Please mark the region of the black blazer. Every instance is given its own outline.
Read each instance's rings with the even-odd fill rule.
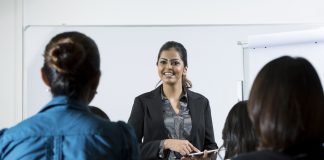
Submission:
[[[127,123],[134,127],[137,136],[137,140],[140,145],[140,150],[142,159],[158,159],[159,149],[160,144],[161,140],[168,139],[168,131],[164,124],[163,112],[162,107],[161,86],[150,92],[145,93],[135,98],[131,114]],[[192,121],[192,128],[190,136],[188,140],[197,148],[202,151],[205,149],[217,149],[218,147],[214,139],[213,125],[212,123],[211,112],[208,99],[200,94],[187,90],[188,100],[188,105]]]

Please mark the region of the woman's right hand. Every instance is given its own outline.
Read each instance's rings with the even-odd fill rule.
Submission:
[[[192,145],[188,140],[169,139],[165,139],[164,144],[164,149],[168,149],[179,153],[183,156],[188,155],[190,153],[194,151],[195,152],[200,152],[197,148]]]

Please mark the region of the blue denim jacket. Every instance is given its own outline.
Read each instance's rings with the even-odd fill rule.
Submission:
[[[68,160],[83,160],[87,159],[96,160],[101,160],[105,159],[114,160],[135,160],[139,159],[139,153],[134,131],[128,125],[123,122],[110,122],[93,115],[88,109],[87,104],[79,101],[69,99],[64,96],[59,96],[52,99],[39,113],[25,120],[11,128],[0,131],[0,160],[15,160],[59,160],[63,159]]]

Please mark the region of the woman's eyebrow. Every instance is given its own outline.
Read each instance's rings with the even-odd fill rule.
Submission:
[[[177,58],[172,59],[160,58],[160,60],[167,60],[172,61],[181,60]]]

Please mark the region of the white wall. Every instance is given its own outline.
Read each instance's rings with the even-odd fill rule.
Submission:
[[[204,24],[208,25],[241,24],[290,24],[313,23],[324,23],[324,6],[320,0],[274,0],[270,1],[256,0],[246,0],[242,1],[230,0],[225,1],[217,0],[203,0],[199,1],[193,0],[166,0],[162,1],[142,0],[131,1],[119,0],[14,0],[0,0],[0,47],[1,51],[0,56],[0,68],[2,73],[0,87],[0,127],[7,127],[21,120],[22,114],[22,59],[23,55],[22,50],[22,29],[31,25],[133,25],[199,25]],[[241,61],[241,55],[236,56],[238,57],[233,56],[233,61]]]
[[[40,0],[24,0],[24,25],[59,25],[63,24],[72,25],[130,25],[179,24],[254,24],[289,23],[315,23],[324,20],[323,14],[324,10],[322,0],[230,0],[162,0],[136,0],[134,1],[128,0]]]
[[[12,124],[15,119],[15,113],[14,102],[15,92],[14,94],[15,88],[15,74],[14,76],[15,70],[14,71],[15,65],[15,51],[14,46],[15,42],[14,38],[15,28],[14,30],[15,23],[14,25],[15,19],[15,8],[14,3],[10,3],[10,0],[0,1],[0,6],[7,6],[5,7],[1,7],[0,12],[0,26],[2,26],[0,32],[1,37],[0,42],[0,51],[1,49],[0,56],[1,56],[0,61],[0,70],[2,76],[0,86],[1,90],[0,94],[1,100],[0,110],[1,109],[0,123],[2,126],[6,124]],[[7,116],[1,116],[5,114]]]
[[[21,54],[21,36],[17,35],[22,33],[21,28],[22,28],[21,21],[17,21],[19,18],[18,14],[22,12],[16,9],[20,8],[20,3],[16,1],[12,0],[0,0],[0,71],[1,75],[0,82],[0,128],[12,125],[21,120],[22,116],[22,106],[21,108],[22,100],[22,85]]]

